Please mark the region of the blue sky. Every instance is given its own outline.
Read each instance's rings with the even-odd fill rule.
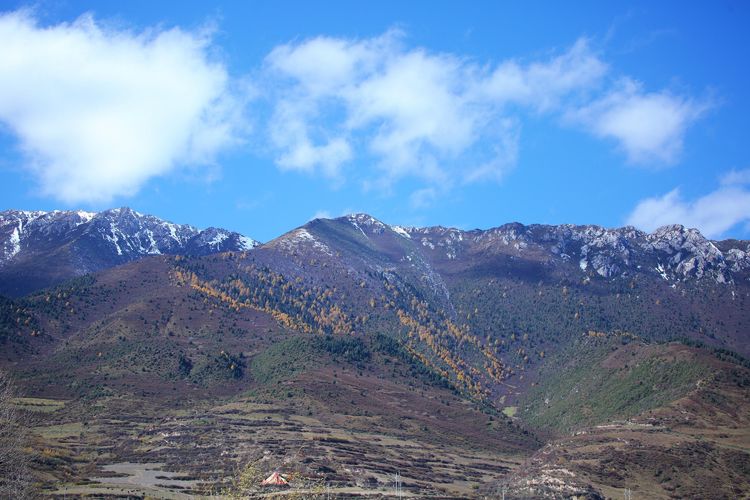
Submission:
[[[649,231],[665,223],[683,223],[716,238],[750,238],[750,157],[745,140],[750,126],[750,33],[750,5],[745,2],[609,2],[372,2],[368,8],[358,2],[69,2],[0,2],[0,181],[1,209],[100,209],[126,205],[176,222],[227,227],[264,241],[317,217],[364,211],[392,224],[489,228],[507,222],[596,224],[612,227],[630,223]]]

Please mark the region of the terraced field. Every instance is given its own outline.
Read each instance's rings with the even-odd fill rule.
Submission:
[[[402,425],[392,428],[387,414],[353,415],[319,412],[320,404],[310,398],[308,406],[282,400],[271,403],[259,403],[249,399],[239,398],[228,402],[195,405],[178,411],[149,406],[142,401],[112,400],[106,403],[106,409],[78,422],[67,421],[71,413],[61,409],[55,414],[57,422],[36,429],[37,440],[44,443],[50,468],[47,492],[53,495],[151,495],[167,498],[180,498],[227,493],[233,489],[232,481],[246,464],[251,463],[265,474],[277,469],[286,475],[295,489],[313,492],[325,487],[333,494],[349,495],[388,496],[393,494],[394,475],[400,474],[404,492],[425,497],[465,497],[486,481],[500,478],[522,461],[525,455],[490,433],[485,433],[486,439],[467,442],[464,437],[451,446],[444,443],[438,426],[429,423],[435,417],[424,411],[411,417],[401,417]],[[398,393],[404,405],[410,404],[415,395]],[[147,418],[152,412],[161,414],[158,419]],[[119,409],[118,419],[111,416],[114,409]],[[473,429],[480,437],[482,429]],[[470,407],[457,410],[471,412]]]

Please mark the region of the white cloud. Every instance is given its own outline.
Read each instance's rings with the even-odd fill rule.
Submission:
[[[379,37],[358,41],[321,36],[296,44],[292,43],[279,46],[273,49],[266,58],[266,64],[283,74],[298,81],[305,92],[316,95],[323,95],[342,90],[350,86],[353,80],[373,71],[376,66],[382,64],[382,55],[397,51],[401,34],[398,30],[392,30]]]
[[[682,151],[686,129],[709,107],[708,103],[695,101],[689,98],[675,95],[666,91],[651,93],[644,92],[641,84],[629,79],[623,79],[619,86],[609,92],[603,97],[574,112],[569,113],[569,117],[584,124],[597,136],[613,138],[618,141],[631,163],[638,164],[671,164],[677,161]]]
[[[720,181],[722,185],[750,185],[750,169],[738,170],[734,169],[721,176]]]
[[[687,227],[697,228],[707,237],[718,238],[736,225],[750,223],[750,191],[747,186],[750,182],[750,170],[733,171],[722,177],[722,185],[715,190],[694,200],[684,200],[677,188],[660,197],[647,198],[639,202],[627,219],[627,223],[647,231],[652,231],[659,227],[670,224],[681,224]]]
[[[318,210],[311,218],[310,220],[319,219],[331,219],[332,217],[329,211],[325,210]]]
[[[104,203],[117,196],[133,195],[149,178],[167,173],[181,165],[211,163],[217,153],[238,142],[246,125],[243,117],[248,91],[230,80],[225,66],[208,55],[213,49],[209,34],[175,29],[152,29],[139,33],[103,27],[87,14],[74,22],[41,27],[31,13],[20,11],[0,15],[0,68],[0,119],[15,136],[41,186],[42,193],[70,203]]]
[[[405,47],[403,33],[390,31],[379,37],[360,40],[319,37],[276,47],[266,58],[265,87],[270,90],[273,111],[270,126],[270,139],[280,168],[322,173],[332,178],[339,178],[348,163],[377,165],[376,180],[366,178],[364,184],[385,187],[403,177],[415,177],[443,191],[453,185],[487,179],[499,180],[515,165],[518,153],[519,121],[507,107],[517,105],[539,112],[555,109],[563,98],[596,86],[608,69],[583,38],[562,54],[527,64],[509,60],[494,67],[479,64],[456,55]]]
[[[609,66],[583,37],[562,53],[534,61],[507,60],[483,65],[459,55],[408,47],[403,33],[394,29],[377,38],[362,39],[318,37],[277,46],[266,58],[264,77],[272,109],[269,142],[279,168],[323,174],[338,181],[358,168],[374,165],[376,171],[364,173],[363,185],[386,188],[405,176],[419,179],[434,192],[446,192],[454,186],[484,180],[500,181],[518,162],[522,113],[553,114],[600,137],[616,139],[631,163],[658,164],[674,163],[680,155],[686,130],[709,105],[666,91],[646,92],[641,84],[623,76],[613,84]]]
[[[608,66],[591,49],[587,40],[582,38],[577,41],[568,51],[546,62],[534,62],[525,67],[514,61],[508,61],[501,64],[492,73],[485,85],[485,91],[490,98],[502,102],[517,102],[532,106],[541,111],[548,110],[558,106],[560,99],[572,92],[589,89],[597,85],[608,71]]]
[[[320,140],[316,145],[310,137],[309,125],[306,120],[304,112],[297,106],[286,103],[280,103],[277,107],[272,118],[271,135],[272,142],[281,151],[275,163],[283,170],[293,170],[311,172],[320,167],[327,176],[333,178],[338,177],[340,166],[352,158],[351,148],[347,140],[341,137],[329,137],[324,141]]]
[[[707,105],[665,91],[649,92],[626,77],[614,88],[608,87],[609,66],[584,38],[567,49],[534,61],[509,60],[483,64],[462,56],[406,46],[404,33],[392,29],[378,38],[350,39],[321,36],[277,46],[268,54],[258,75],[258,91],[268,99],[267,144],[279,169],[321,174],[339,183],[353,173],[363,185],[387,189],[404,177],[417,178],[416,192],[433,192],[432,200],[465,183],[502,180],[517,163],[524,112],[566,117],[598,136],[616,139],[633,163],[672,163],[679,157],[685,132]],[[105,203],[115,197],[132,195],[148,180],[187,165],[212,164],[219,153],[241,141],[247,131],[246,106],[254,91],[229,77],[226,66],[213,55],[217,52],[209,33],[155,28],[140,32],[104,27],[89,16],[55,26],[40,26],[31,13],[0,14],[0,69],[0,121],[16,138],[44,194],[69,202]]]

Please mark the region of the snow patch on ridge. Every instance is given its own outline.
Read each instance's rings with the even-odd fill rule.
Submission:
[[[10,238],[10,243],[11,247],[8,253],[7,258],[11,258],[17,254],[20,250],[20,233],[19,228],[23,226],[19,222],[19,227],[14,228]]]
[[[332,257],[333,253],[327,245],[319,240],[305,228],[298,228],[276,240],[277,244],[286,250],[291,251],[295,250],[302,245],[309,245],[314,249]]]
[[[212,247],[217,247],[221,245],[228,237],[227,233],[221,232],[217,232],[217,233],[212,239],[207,242],[208,245]]]
[[[403,237],[410,239],[411,239],[411,236],[403,227],[399,226],[391,226],[391,229],[395,232]]]
[[[175,240],[178,244],[182,244],[183,243],[177,234],[177,227],[176,225],[172,223],[167,222],[163,224],[167,227],[170,237]]]
[[[78,225],[85,223],[90,222],[97,214],[93,212],[88,212],[81,210],[79,210],[76,212],[79,217],[82,221]]]
[[[361,227],[354,221],[350,221],[353,226],[358,229],[365,238],[368,238],[367,234],[363,231]]]
[[[667,274],[662,264],[660,262],[655,268],[655,269],[664,280],[668,281],[669,279]]]
[[[156,255],[161,254],[161,252],[158,247],[157,243],[154,238],[153,232],[151,230],[147,229],[146,231],[150,244],[149,248],[145,251],[149,254],[153,254]]]
[[[119,243],[119,239],[117,235],[113,230],[111,234],[103,234],[103,237],[114,245],[115,248],[118,256],[122,256],[123,254],[122,248],[120,247]]]
[[[241,249],[242,250],[250,250],[255,247],[258,246],[258,242],[254,240],[251,238],[241,235],[239,237],[239,241]]]

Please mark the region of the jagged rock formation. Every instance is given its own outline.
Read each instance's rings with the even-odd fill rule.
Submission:
[[[455,260],[481,254],[504,254],[521,258],[544,259],[559,264],[569,261],[576,262],[582,273],[603,278],[627,277],[637,273],[657,275],[668,281],[678,282],[693,279],[709,278],[719,283],[731,283],[735,278],[746,279],[750,264],[750,243],[736,241],[729,249],[730,243],[707,240],[698,230],[676,225],[664,226],[649,234],[630,227],[608,229],[597,226],[551,225],[524,225],[513,223],[484,231],[480,230],[464,231],[442,227],[414,228],[393,227],[394,230],[417,241],[436,259]]]

